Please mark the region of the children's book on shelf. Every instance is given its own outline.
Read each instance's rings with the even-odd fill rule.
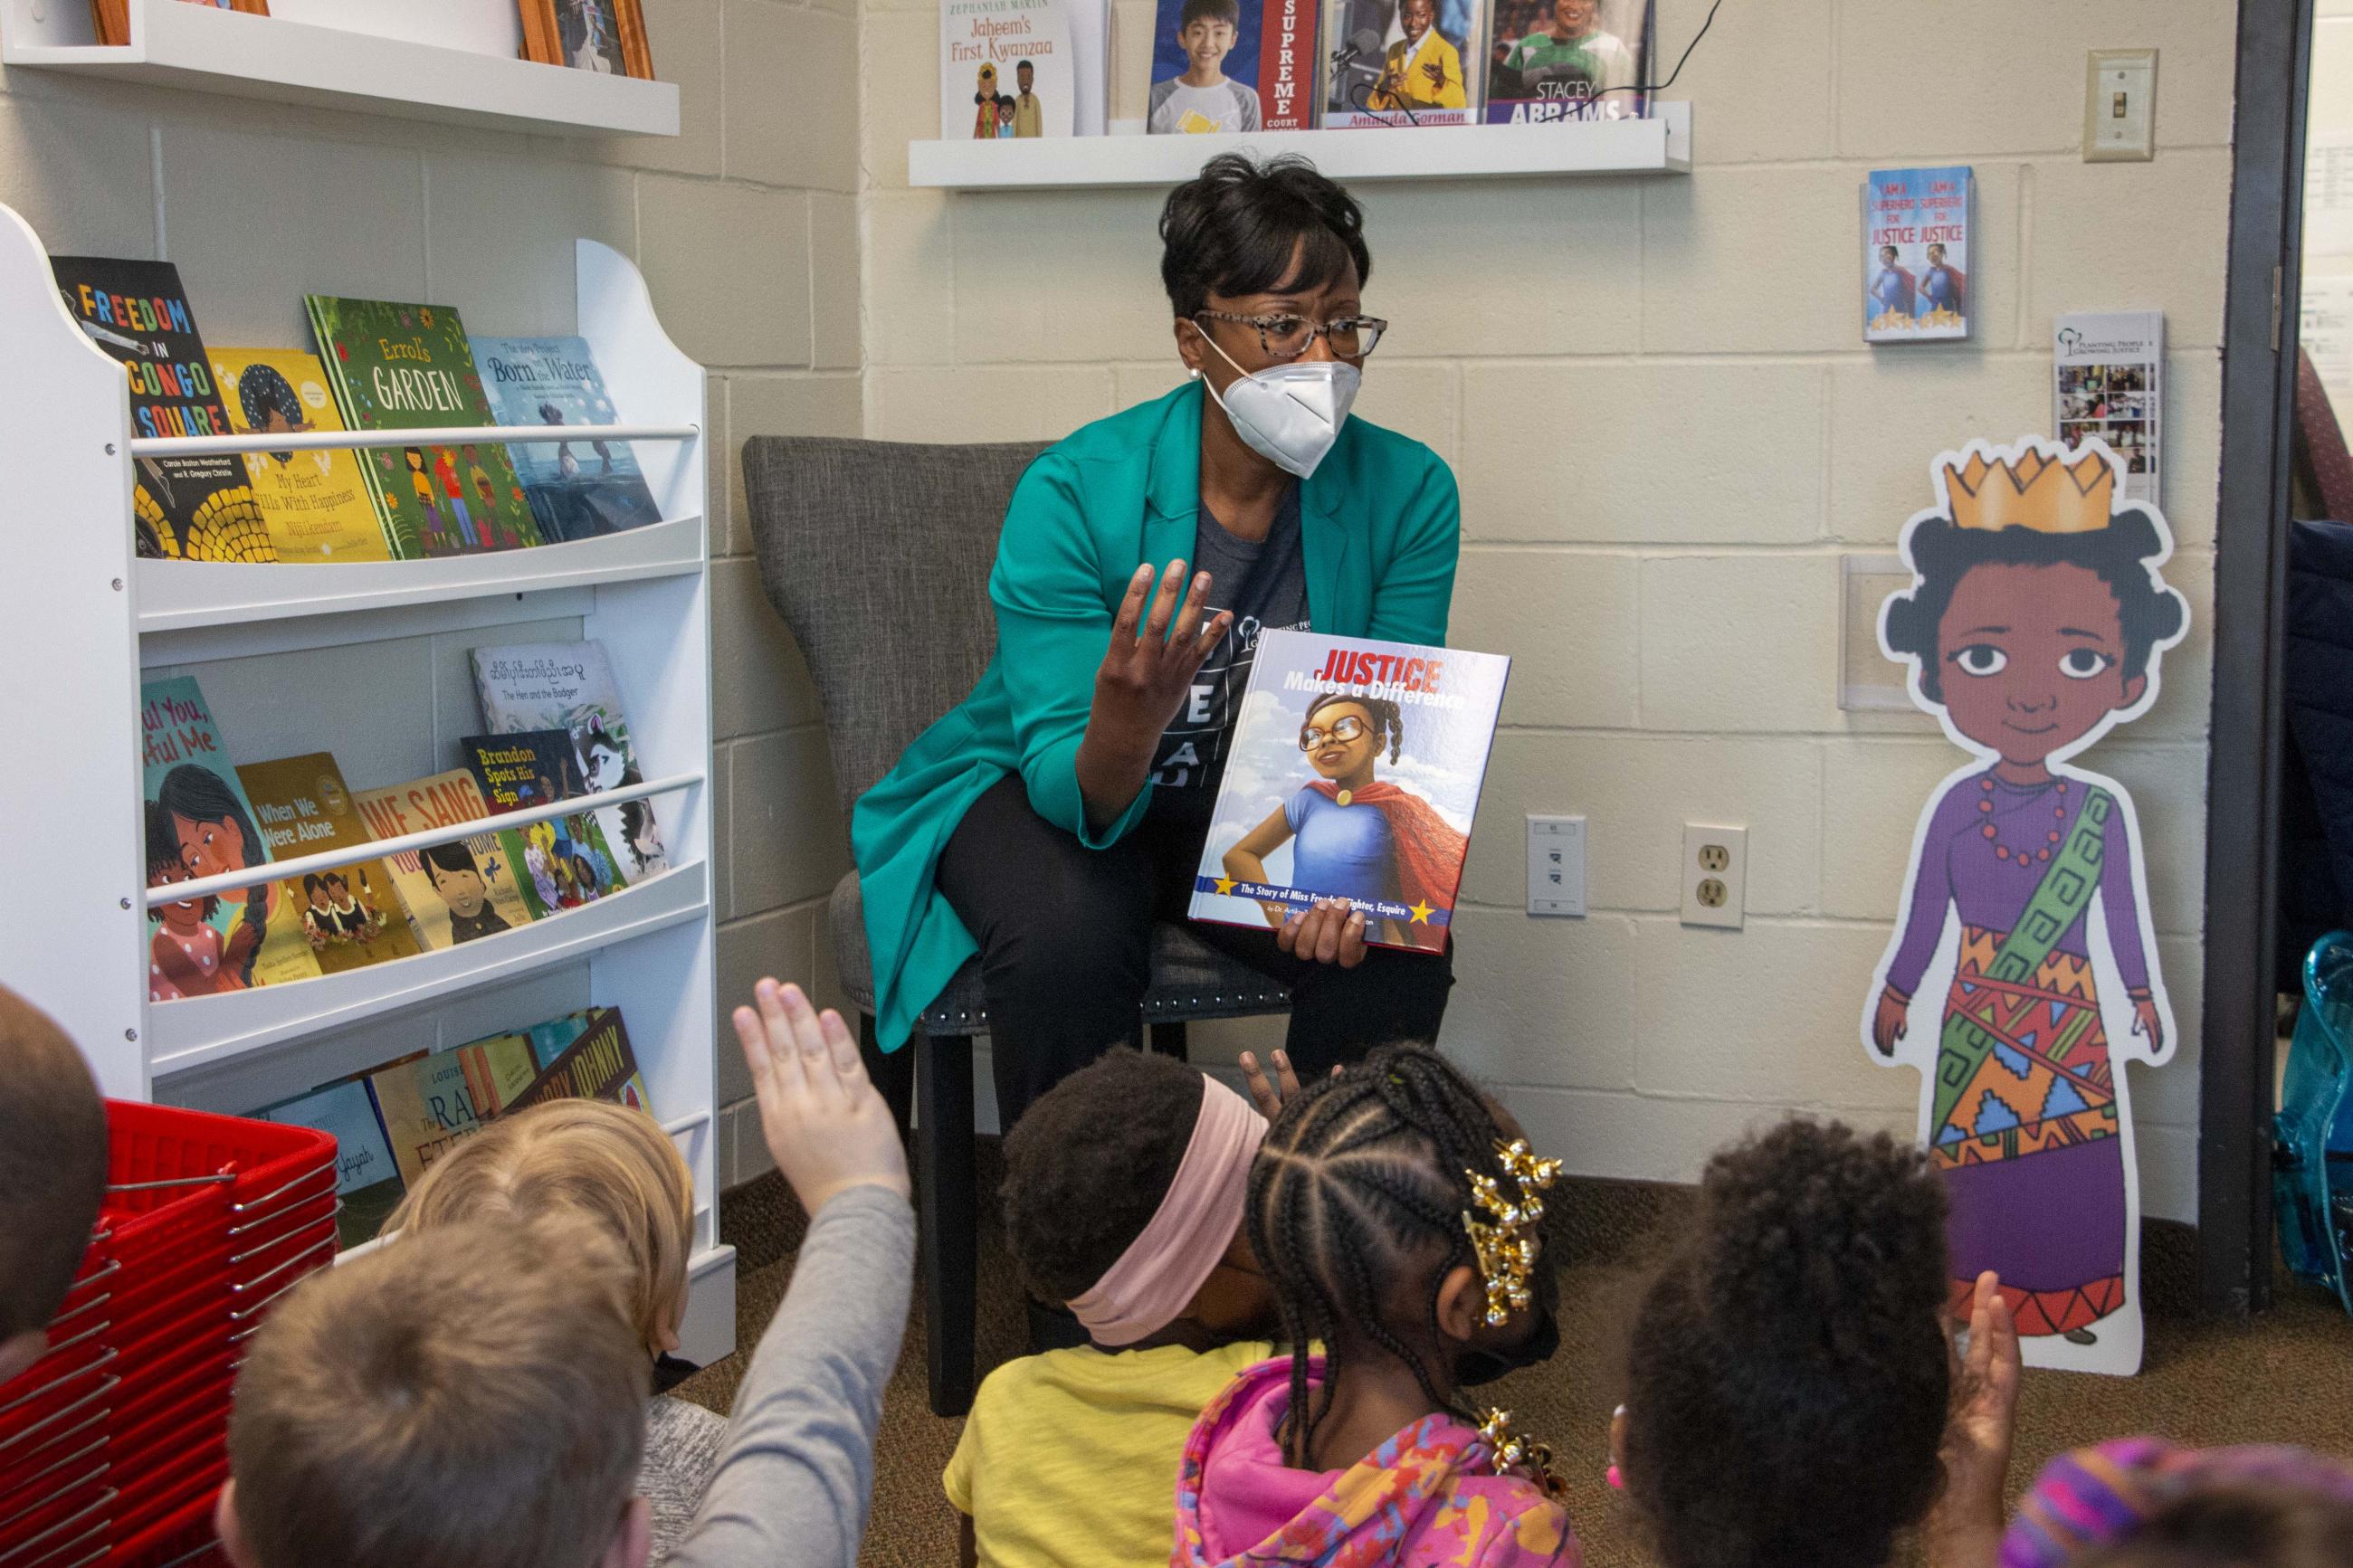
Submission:
[[[1968,290],[1968,236],[1973,226],[1974,178],[1969,166],[1873,170],[1864,187],[1863,338],[1871,342],[1957,340],[1969,336],[1972,307]]]
[[[1277,927],[1322,899],[1345,898],[1366,919],[1366,941],[1376,945],[1436,952],[1444,947],[1510,664],[1505,656],[1303,632],[1262,631],[1223,774],[1189,911],[1196,920],[1261,928]]]
[[[543,539],[551,542],[596,537],[659,521],[659,511],[628,442],[592,437],[510,443],[507,449]],[[473,338],[470,344],[494,420],[498,425],[565,427],[617,423],[614,404],[586,342],[577,336],[541,338]]]
[[[1239,133],[1311,128],[1315,120],[1317,71],[1316,14],[1314,0],[1156,0],[1145,128],[1150,134]]]
[[[1325,81],[1318,123],[1328,129],[1468,124],[1477,120],[1482,70],[1477,49],[1485,26],[1484,0],[1324,0],[1323,45]]]
[[[283,880],[278,887],[297,912],[302,932],[322,973],[332,973],[420,952],[393,868],[383,858],[367,858]],[[331,752],[319,752],[239,766],[237,773],[248,794],[273,861],[365,846],[371,836]]]
[[[310,295],[306,306],[331,389],[345,426],[364,431],[484,426],[493,423],[460,314],[449,307]],[[396,556],[411,559],[535,545],[543,542],[504,446],[498,442],[368,448],[360,465]]]
[[[2123,469],[2120,492],[2126,500],[2154,507],[2160,502],[2164,337],[2164,316],[2160,311],[2062,312],[2053,321],[2054,409],[2060,439],[2073,448],[2094,437],[2106,441]]]
[[[271,858],[254,808],[230,760],[227,745],[193,676],[152,679],[142,686],[142,710],[146,884],[149,889],[263,866]],[[169,1001],[315,977],[322,972],[301,932],[300,919],[275,882],[266,879],[246,889],[151,908],[150,1000]]]
[[[1071,136],[1077,125],[1078,81],[1071,11],[1093,0],[943,0],[940,6],[941,138],[990,141]]]
[[[396,1061],[372,1070],[367,1079],[403,1182],[413,1184],[429,1164],[460,1139],[478,1131],[503,1110],[513,1108],[539,1074],[526,1037],[509,1034]]]
[[[470,655],[484,725],[494,733],[565,730],[573,740],[582,793],[600,793],[644,782],[631,731],[604,645],[593,641],[479,647]],[[628,856],[627,875],[633,880],[667,868],[666,855],[650,800],[597,808],[596,815],[605,838]]]
[[[519,831],[489,830],[385,857],[422,947],[434,951],[493,935],[530,922],[536,915],[521,887],[525,844]],[[354,805],[375,837],[388,838],[485,818],[491,814],[471,773],[459,768],[399,785],[354,793]]]
[[[338,1246],[346,1249],[372,1239],[400,1200],[404,1190],[396,1161],[365,1081],[354,1079],[340,1081],[252,1113],[259,1119],[326,1131],[336,1137],[338,1149]]]
[[[555,1098],[583,1098],[612,1100],[652,1115],[650,1103],[619,1008],[591,1009],[559,1021],[581,1025],[570,1044],[544,1066],[537,1079],[517,1098],[517,1108]]]
[[[352,449],[248,453],[241,458],[255,503],[267,524],[277,559],[282,562],[356,562],[391,559],[381,519],[362,477],[360,458]],[[294,434],[343,430],[318,357],[301,350],[213,347],[211,367],[231,427],[239,433]]]
[[[1647,110],[1647,68],[1653,57],[1654,16],[1652,0],[1490,0],[1493,9],[1482,53],[1485,81],[1481,119],[1486,123],[1541,123],[1581,120],[1638,118]]]
[[[232,426],[177,269],[168,262],[93,257],[52,257],[52,269],[68,312],[97,347],[126,367],[133,438],[228,436]],[[137,552],[141,556],[223,562],[269,562],[277,558],[269,528],[254,500],[242,460],[233,453],[215,456],[135,459],[133,523]]]
[[[524,841],[522,892],[535,917],[590,903],[628,884],[593,814],[584,812],[532,821],[518,829]],[[462,738],[459,747],[493,815],[532,808],[583,794],[569,732],[558,729]]]

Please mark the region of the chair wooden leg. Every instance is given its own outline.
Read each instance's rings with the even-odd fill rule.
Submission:
[[[976,1208],[974,1118],[974,1067],[971,1037],[917,1035],[914,1038],[919,1243],[924,1264],[929,1403],[937,1416],[960,1416],[969,1409],[975,1387],[976,1286]]]
[[[875,1017],[861,1012],[859,1016],[860,1055],[867,1071],[890,1109],[903,1141],[909,1134],[914,1090],[915,1054],[912,1045],[886,1055],[880,1047]]]
[[[1189,1060],[1187,1024],[1181,1020],[1170,1022],[1155,1022],[1150,1026],[1151,1046],[1154,1053],[1180,1060]]]

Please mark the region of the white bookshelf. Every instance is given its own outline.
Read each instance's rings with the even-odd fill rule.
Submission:
[[[734,1255],[718,1241],[711,694],[703,370],[671,344],[628,258],[588,239],[576,245],[577,324],[607,379],[619,423],[594,433],[631,440],[666,521],[600,539],[480,556],[401,563],[236,565],[136,559],[130,521],[134,459],[191,448],[185,442],[132,440],[121,368],[90,342],[62,307],[41,240],[14,212],[0,206],[0,326],[14,363],[1,382],[0,613],[14,657],[5,709],[16,763],[0,774],[0,810],[17,826],[0,858],[0,979],[55,1016],[90,1055],[107,1094],[239,1114],[418,1049],[442,1048],[591,1005],[622,1008],[654,1109],[689,1161],[698,1194],[685,1356],[707,1362],[733,1350]],[[596,902],[477,942],[300,983],[174,1002],[149,1003],[139,697],[143,679],[195,674],[238,763],[329,750],[354,789],[392,784],[460,764],[457,739],[481,731],[468,653],[480,644],[579,638],[605,643],[627,708],[645,784],[566,805],[646,796],[655,802],[671,868]],[[237,449],[403,440],[385,431],[366,437],[257,437]],[[489,428],[435,432],[438,441],[497,439]],[[204,279],[189,278],[201,320]]]
[[[1691,105],[1685,101],[1652,104],[1651,117],[1537,125],[1410,126],[1227,135],[1125,135],[997,141],[918,141],[909,143],[909,182],[913,186],[979,191],[1170,186],[1191,179],[1212,156],[1239,150],[1264,157],[1294,153],[1307,157],[1326,175],[1341,182],[1682,174],[1691,170]]]
[[[88,0],[0,0],[0,64],[69,71],[235,96],[545,134],[679,134],[680,98],[678,85],[541,64],[438,38],[484,41],[448,0],[299,0],[278,8],[291,15],[258,16],[179,0],[128,0],[129,44],[99,45]],[[512,0],[473,0],[470,12],[491,11],[502,27],[517,16]]]

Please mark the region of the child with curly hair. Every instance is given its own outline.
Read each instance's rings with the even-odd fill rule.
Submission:
[[[1799,1120],[1716,1153],[1703,1173],[1697,1224],[1647,1290],[1632,1331],[1626,1403],[1612,1424],[1612,1463],[1664,1568],[1882,1568],[1898,1531],[1926,1521],[1934,1563],[1987,1568],[1998,1542],[2019,1372],[2017,1338],[1997,1279],[1989,1272],[1976,1285],[1967,1363],[1957,1366],[1947,1335],[1944,1188],[1926,1153],[1889,1136]]]
[[[1525,1344],[1538,1331],[1549,1275],[1535,1226],[1558,1163],[1533,1157],[1514,1125],[1441,1058],[1423,1047],[1393,1047],[1302,1091],[1283,1107],[1252,1166],[1248,1204],[1250,1246],[1269,1271],[1292,1353],[1247,1369],[1204,1413],[1187,1442],[1177,1479],[1175,1568],[1236,1568],[1277,1560],[1345,1568],[1577,1564],[1580,1556],[1543,1448],[1509,1434],[1503,1411],[1479,1416],[1461,1392],[1465,1372],[1481,1354]]]
[[[1187,1434],[1205,1405],[1242,1370],[1272,1352],[1261,1335],[1273,1303],[1241,1221],[1245,1187],[1267,1122],[1231,1089],[1182,1062],[1120,1047],[1060,1082],[1031,1106],[1006,1138],[1003,1204],[1009,1248],[1033,1290],[1069,1306],[1092,1342],[1017,1359],[999,1367],[981,1384],[944,1483],[960,1515],[965,1564],[1166,1565],[1174,1512],[1171,1481]]]

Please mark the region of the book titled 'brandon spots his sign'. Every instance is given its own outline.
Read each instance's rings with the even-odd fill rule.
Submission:
[[[1293,631],[1264,631],[1234,733],[1190,908],[1194,919],[1247,926],[1278,926],[1322,899],[1345,898],[1367,919],[1366,939],[1373,944],[1433,952],[1443,950],[1511,660],[1504,656]]]

